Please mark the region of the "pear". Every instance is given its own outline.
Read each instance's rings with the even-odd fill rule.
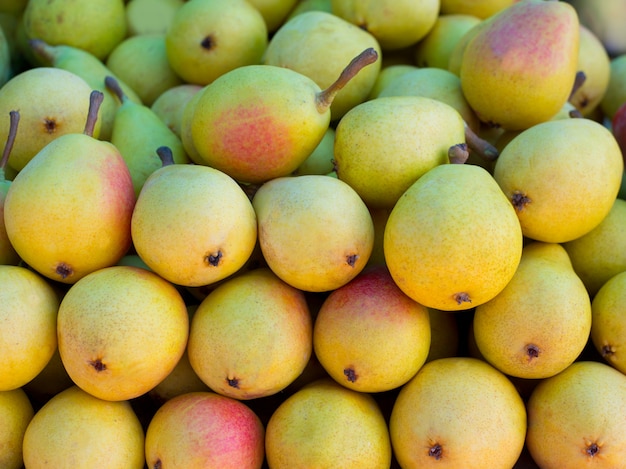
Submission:
[[[335,169],[339,178],[351,186],[369,207],[380,208],[391,208],[409,187],[430,169],[438,165],[449,163],[449,151],[452,146],[465,143],[465,124],[459,112],[451,106],[438,100],[420,96],[382,96],[384,89],[380,97],[357,105],[346,114],[337,125],[334,151]]]
[[[52,45],[62,44],[79,48],[92,54],[103,61],[117,44],[123,40],[126,35],[125,5],[123,0],[91,0],[87,2],[76,2],[72,0],[29,0],[23,14],[24,29],[27,36],[31,39],[40,39]]]
[[[4,359],[0,368],[0,392],[19,388],[35,378],[44,368],[50,360],[57,346],[56,327],[57,312],[60,300],[56,292],[45,278],[25,267],[0,265],[0,282],[3,286],[0,292],[1,305],[0,320],[4,326],[0,334],[0,351]]]
[[[226,72],[242,66],[260,63],[268,41],[267,27],[262,15],[250,2],[242,0],[188,0],[177,10],[166,33],[166,54],[171,67],[184,82],[202,85],[209,84]]]
[[[626,75],[626,53],[612,58],[610,62],[610,69],[609,82],[600,103],[600,108],[605,116],[612,120],[622,104],[626,102],[626,82],[624,78]]]
[[[367,31],[375,37],[384,51],[395,50],[412,46],[422,40],[434,26],[439,14],[440,0],[431,0],[416,2],[409,0],[396,1],[392,0],[363,2],[356,0],[332,0],[332,13],[358,26]]]
[[[135,250],[150,269],[174,284],[191,287],[209,285],[225,278],[239,270],[251,256],[257,240],[257,230],[256,215],[248,196],[234,180],[224,173],[216,169],[200,165],[171,164],[155,170],[146,181],[139,195],[131,220],[131,233]]]
[[[188,84],[184,83],[170,88],[161,93],[154,101],[150,107],[155,114],[182,140],[182,120],[186,105],[195,94],[203,88],[199,85]]]
[[[556,375],[575,361],[587,344],[592,324],[590,299],[584,285],[575,272],[564,248],[558,244],[534,242],[525,247],[516,273],[504,289],[493,299],[476,307],[473,322],[474,337],[482,356],[495,367],[509,376],[531,379],[541,379]],[[555,261],[554,256],[560,256]]]
[[[119,401],[135,398],[151,390],[171,372],[183,354],[187,343],[189,324],[188,314],[182,297],[174,286],[153,272],[130,266],[113,266],[90,273],[71,286],[63,298],[59,307],[57,322],[58,346],[62,361],[69,375],[76,384],[92,395],[104,400]]]
[[[125,13],[127,28],[127,36],[136,36],[146,34],[165,34],[170,26],[177,11],[185,2],[185,0],[129,0],[126,2]]]
[[[553,469],[568,467],[579,467],[616,468],[622,466],[626,456],[626,423],[622,417],[626,411],[626,376],[608,365],[594,361],[577,361],[559,374],[543,380],[536,386],[527,403],[528,417],[527,447],[533,460],[542,468]]]
[[[103,94],[95,90],[91,95],[89,112],[84,132],[61,135],[41,149],[18,174],[13,181],[6,196],[4,218],[8,237],[19,256],[31,267],[43,275],[59,282],[71,284],[87,274],[106,266],[114,265],[128,250],[131,244],[130,223],[135,200],[130,173],[120,153],[111,143],[98,140],[91,135]]]
[[[332,0],[302,0],[298,1],[285,19],[285,22],[289,20],[294,16],[307,11],[324,11],[328,13],[332,13]]]
[[[440,15],[461,14],[468,14],[483,19],[487,18],[504,9],[510,6],[518,0],[483,0],[479,2],[463,0],[441,0],[440,5]]]
[[[169,88],[183,84],[182,80],[172,69],[167,58],[165,47],[165,34],[145,34],[143,35],[129,37],[120,42],[111,52],[106,60],[106,66],[118,77],[135,91],[144,105],[151,106],[157,97]]]
[[[479,469],[511,469],[522,452],[526,431],[526,411],[523,400],[510,380],[495,368],[481,360],[467,357],[451,357],[434,360],[425,364],[411,380],[402,387],[393,405],[389,422],[389,430],[394,453],[401,468],[412,469],[428,467]]]
[[[372,395],[348,389],[328,378],[322,378],[306,385],[284,400],[272,414],[266,426],[266,455],[269,466],[274,469],[302,469],[316,467],[331,467],[339,469],[373,469],[390,467],[392,454],[388,431],[383,413]]]
[[[565,2],[530,0],[515,3],[489,18],[467,45],[463,54],[460,72],[462,88],[467,100],[482,121],[513,130],[527,128],[551,118],[568,99],[575,79],[579,47],[579,23],[575,9]]]
[[[619,146],[610,131],[601,124],[592,120],[579,118],[551,120],[534,126],[521,132],[505,146],[497,160],[494,169],[494,178],[515,209],[525,236],[533,240],[557,243],[568,242],[586,234],[598,225],[609,212],[618,193],[623,171],[623,161]]]
[[[240,182],[256,183],[291,174],[313,151],[321,141],[330,124],[331,106],[340,90],[357,78],[364,67],[377,62],[378,53],[371,48],[363,51],[349,62],[333,84],[323,90],[309,77],[291,69],[270,65],[251,65],[237,68],[223,75],[204,89],[195,103],[190,123],[193,146],[206,165],[221,170]]]
[[[129,169],[135,193],[137,197],[146,180],[154,171],[162,166],[161,161],[156,153],[157,148],[164,146],[170,148],[175,163],[184,164],[190,161],[179,137],[147,106],[131,100],[124,92],[115,78],[108,76],[105,80],[106,87],[114,93],[121,103],[115,114],[110,141],[120,152]]]
[[[522,232],[515,211],[490,174],[480,166],[460,164],[442,164],[430,170],[409,187],[394,206],[387,221],[384,234],[384,254],[390,273],[398,285],[407,295],[425,306],[446,311],[466,310],[484,303],[497,295],[513,277],[520,261],[522,250]]]
[[[288,68],[307,76],[323,89],[331,86],[349,61],[363,50],[371,48],[382,57],[382,50],[379,43],[372,34],[337,16],[323,11],[310,11],[295,16],[279,28],[270,39],[263,60],[264,64]],[[357,75],[338,93],[331,106],[331,120],[336,122],[352,107],[366,100],[373,86],[381,67],[380,61],[376,61]],[[302,54],[302,50],[307,50],[307,54]]]
[[[335,128],[329,127],[326,131],[322,139],[315,149],[311,153],[303,163],[295,170],[293,174],[296,175],[317,174],[322,175],[334,171],[334,148],[336,132]]]
[[[24,435],[23,450],[25,467],[36,469],[51,467],[66,469],[81,467],[96,467],[103,465],[111,469],[142,469],[144,465],[144,433],[141,422],[128,401],[112,402],[100,399],[89,394],[75,385],[50,398],[43,407],[38,410],[30,422]]]
[[[367,100],[377,98],[385,87],[398,76],[402,75],[407,72],[418,69],[415,65],[409,64],[393,64],[391,65],[387,65],[382,67],[371,90]]]
[[[366,265],[373,248],[374,232],[373,222],[367,207],[355,190],[341,180],[323,175],[300,176],[276,178],[262,185],[255,194],[252,202],[257,215],[260,247],[267,265],[283,280],[296,288],[311,292],[322,292],[336,289],[353,279]]]
[[[626,36],[622,27],[624,19],[626,19],[626,4],[620,0],[607,0],[600,2],[589,0],[567,0],[576,10],[582,24],[592,31],[599,38],[608,54],[613,57],[626,53]]]
[[[23,389],[19,388],[14,390],[0,392],[0,417],[4,423],[1,431],[0,429],[0,447],[4,448],[0,456],[0,466],[6,469],[21,469],[23,466],[23,438],[27,427],[34,414],[34,408],[30,401],[28,396]]]
[[[4,204],[7,193],[12,180],[7,179],[5,170],[8,160],[11,151],[16,137],[19,120],[19,111],[11,111],[9,114],[10,126],[5,146],[0,159],[0,265],[16,265],[20,262],[20,258],[9,240],[6,230],[4,219]]]
[[[192,319],[187,349],[191,366],[200,378],[214,391],[228,397],[245,400],[269,396],[283,390],[299,376],[306,366],[312,353],[312,318],[303,292],[285,283],[267,268],[258,268],[233,277],[216,287],[199,305]]]
[[[103,140],[110,140],[115,113],[119,104],[113,92],[105,87],[105,77],[112,76],[117,80],[125,94],[134,102],[141,103],[141,100],[131,87],[118,78],[98,57],[82,49],[68,45],[51,45],[42,40],[32,40],[28,43],[33,52],[49,65],[74,73],[85,80],[91,89],[100,91],[105,95],[101,106],[99,119],[101,127],[99,138]]]
[[[22,12],[26,7],[28,0],[5,0],[0,7],[0,13],[18,14]]]
[[[4,85],[10,78],[13,74],[11,58],[11,51],[8,40],[7,36],[4,31],[0,24],[0,87]]]
[[[32,158],[47,144],[61,136],[70,133],[80,133],[84,128],[89,106],[89,96],[92,89],[84,79],[72,72],[52,67],[37,67],[21,72],[0,88],[0,115],[7,116],[11,111],[18,110],[20,114],[20,123],[7,165],[17,171],[21,171]],[[0,139],[6,142],[10,128],[10,121],[2,119],[0,123]],[[97,120],[93,135],[98,138],[100,130],[100,124]]]
[[[287,16],[300,1],[298,0],[248,0],[261,14],[265,21],[267,28],[269,34],[274,33],[284,22]]]

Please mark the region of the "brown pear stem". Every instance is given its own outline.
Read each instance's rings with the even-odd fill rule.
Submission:
[[[569,96],[568,101],[571,100],[574,95],[582,86],[585,83],[586,79],[586,74],[581,70],[576,73],[574,82]]]
[[[125,102],[128,99],[121,87],[119,83],[114,77],[110,76],[106,76],[104,81],[105,87],[115,94],[121,103]]]
[[[20,117],[19,111],[13,110],[9,112],[10,119],[10,123],[9,130],[5,146],[0,161],[0,174],[4,180],[4,172],[7,165],[10,154],[14,145],[15,140],[17,135],[18,125]]]
[[[162,146],[157,148],[156,152],[160,159],[164,168],[164,166],[173,165],[174,163],[173,153],[170,147],[166,146]]]
[[[32,39],[28,41],[28,44],[34,52],[36,54],[43,59],[49,63],[54,63],[54,55],[52,51],[51,46],[41,39]]]
[[[460,143],[450,147],[448,151],[448,155],[450,163],[457,164],[464,164],[467,160],[469,158],[469,154],[468,147],[466,143]]]
[[[102,92],[98,90],[92,90],[90,95],[90,99],[87,118],[86,124],[84,130],[83,134],[93,137],[94,131],[96,122],[97,122],[100,106],[103,100],[104,96]]]
[[[375,62],[378,58],[378,54],[374,48],[368,48],[355,57],[343,70],[337,80],[327,88],[317,93],[316,100],[316,106],[320,115],[327,111],[338,92],[345,87],[350,80],[362,69],[366,66]]]
[[[465,137],[467,145],[471,151],[475,152],[482,158],[487,161],[494,161],[499,157],[499,152],[496,147],[480,137],[465,123]]]

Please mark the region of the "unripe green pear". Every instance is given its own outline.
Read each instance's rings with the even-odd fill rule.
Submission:
[[[128,0],[126,3],[125,13],[127,26],[127,35],[131,36],[147,34],[165,34],[167,31],[177,11],[185,2],[185,0]]]
[[[151,108],[155,114],[160,117],[163,122],[182,140],[182,119],[186,105],[195,94],[203,88],[199,85],[185,84],[174,86],[165,91],[158,96],[152,104]]]

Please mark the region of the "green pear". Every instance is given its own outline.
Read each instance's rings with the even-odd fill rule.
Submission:
[[[0,6],[0,12],[3,13],[17,14],[22,12],[26,7],[28,0],[4,0]]]
[[[0,114],[7,115],[13,110],[20,110],[20,124],[7,165],[17,171],[21,171],[32,158],[46,145],[63,135],[70,133],[80,133],[84,128],[89,106],[89,96],[92,90],[87,82],[79,76],[71,72],[53,67],[35,67],[27,70],[11,78],[0,90]],[[0,121],[0,139],[6,141],[10,127],[7,119]],[[98,137],[101,126],[97,121],[93,136]]]
[[[309,77],[322,89],[329,87],[336,79],[349,61],[364,49],[372,48],[382,57],[380,45],[372,34],[337,16],[323,11],[310,11],[295,16],[279,28],[269,41],[263,62],[265,64],[288,68]],[[372,66],[362,71],[338,93],[331,107],[331,121],[338,121],[349,109],[366,100],[373,86],[381,67],[380,61],[376,61]],[[306,55],[301,52],[307,50]]]
[[[12,63],[11,52],[7,36],[4,32],[3,28],[0,25],[0,87],[4,85],[9,79],[12,75]]]
[[[125,12],[127,27],[127,36],[133,36],[147,34],[165,34],[170,26],[177,11],[185,2],[185,0],[130,0],[126,2]]]
[[[333,127],[329,127],[318,145],[301,165],[294,171],[294,175],[316,174],[321,175],[326,174],[334,170],[334,148],[336,131]]]
[[[123,0],[91,0],[87,2],[77,2],[73,0],[29,0],[23,15],[23,20],[26,36],[31,39],[39,39],[53,45],[62,44],[79,48],[91,53],[99,59],[104,60],[117,44],[123,40],[126,35],[125,5]]]
[[[4,218],[8,237],[16,251],[28,265],[45,276],[63,283],[72,284],[89,273],[106,266],[114,265],[131,247],[130,223],[135,200],[130,172],[119,151],[111,143],[98,140],[91,135],[103,94],[95,90],[91,95],[89,112],[83,133],[73,133],[60,136],[42,148],[18,174],[12,182],[6,197]]]
[[[527,128],[550,119],[568,99],[575,80],[579,46],[579,24],[575,9],[565,2],[535,0],[528,0],[515,3],[489,18],[467,45],[463,54],[460,71],[462,88],[467,100],[482,121],[513,130]]]
[[[609,82],[600,103],[600,107],[604,115],[610,119],[612,119],[619,108],[626,100],[626,53],[610,59],[610,67]]]
[[[135,194],[138,195],[148,176],[163,165],[156,152],[159,147],[165,146],[169,148],[173,155],[174,162],[182,164],[188,163],[189,159],[180,139],[148,106],[134,102],[126,96],[114,77],[106,77],[105,82],[107,88],[114,92],[121,103],[115,114],[110,142],[119,150],[127,165],[132,178]]]
[[[20,262],[20,258],[9,240],[6,230],[4,219],[4,205],[7,193],[12,181],[6,178],[5,168],[16,137],[19,120],[19,111],[10,111],[10,126],[5,146],[0,161],[0,265],[16,265]]]
[[[120,79],[135,91],[144,105],[151,106],[156,98],[169,88],[183,84],[182,80],[172,69],[167,58],[165,47],[165,36],[161,34],[145,34],[127,38],[119,43],[111,52],[106,61],[106,66]]]
[[[186,82],[202,85],[210,83],[223,74],[238,67],[260,63],[268,41],[268,34],[266,24],[262,15],[250,2],[242,0],[190,0],[178,9],[166,34],[166,53],[172,69]]]
[[[351,109],[339,122],[336,129],[334,156],[337,176],[352,187],[370,208],[391,208],[408,188],[425,173],[435,166],[449,163],[449,151],[452,146],[465,143],[465,126],[461,115],[449,105],[434,99],[418,96],[383,96],[360,104]]]
[[[332,13],[358,26],[372,34],[377,40],[384,51],[401,49],[414,45],[424,38],[434,26],[438,17],[440,4],[440,0],[428,0],[416,2],[411,0],[380,0],[374,1],[346,0],[332,0]]]
[[[193,138],[192,133],[194,121],[194,115],[197,104],[202,96],[202,91],[206,88],[199,85],[193,85],[201,88],[191,96],[183,107],[180,119],[180,138],[184,148],[191,161],[196,164],[205,164],[203,159],[196,148]]]
[[[623,22],[626,17],[626,4],[620,0],[606,0],[601,2],[590,0],[567,0],[576,10],[581,23],[591,30],[600,40],[608,54],[613,57],[626,53],[626,34],[624,33]]]
[[[101,106],[99,119],[101,129],[98,137],[102,140],[110,140],[114,117],[119,103],[114,94],[105,85],[104,81],[107,76],[114,76],[125,94],[133,101],[141,104],[141,100],[133,89],[116,76],[102,61],[92,54],[79,48],[67,45],[51,45],[41,40],[31,40],[29,44],[38,56],[45,60],[50,66],[72,72],[85,80],[91,89],[101,91],[105,97]]]
[[[291,174],[313,151],[321,141],[330,124],[332,106],[342,90],[360,76],[361,72],[377,62],[378,54],[375,49],[369,48],[352,58],[332,84],[323,90],[310,77],[288,68],[262,64],[240,67],[221,76],[203,90],[195,103],[190,123],[193,146],[205,164],[221,170],[240,182],[256,183]]]
[[[265,21],[269,33],[275,32],[284,22],[287,16],[300,1],[298,0],[248,0],[261,14]]]
[[[328,13],[332,13],[332,0],[301,0],[296,3],[294,7],[286,18],[285,22],[289,20],[294,16],[307,11],[324,11]]]
[[[185,83],[171,87],[161,93],[154,101],[150,107],[154,113],[162,119],[165,123],[178,137],[182,139],[182,119],[186,105],[189,101],[202,87],[199,85]]]
[[[414,65],[401,63],[399,64],[395,64],[387,65],[382,67],[368,96],[367,100],[373,99],[379,96],[382,90],[395,78],[409,71],[415,70],[418,68]]]

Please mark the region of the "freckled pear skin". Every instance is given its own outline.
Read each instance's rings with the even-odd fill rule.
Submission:
[[[463,91],[468,101],[482,121],[492,123],[510,130],[519,130],[550,119],[566,102],[572,89],[576,73],[579,42],[579,22],[575,10],[565,2],[530,0],[516,3],[489,18],[472,40],[468,43],[462,58],[460,74]]]

